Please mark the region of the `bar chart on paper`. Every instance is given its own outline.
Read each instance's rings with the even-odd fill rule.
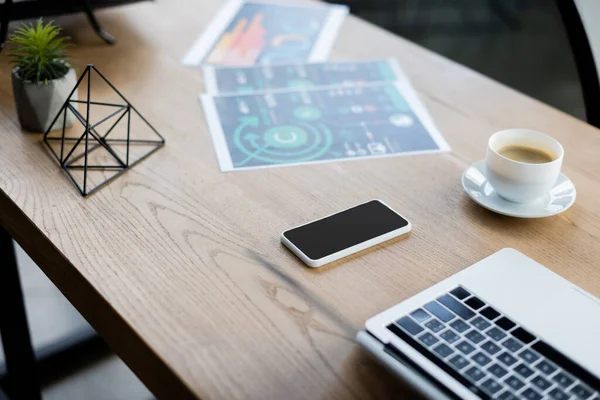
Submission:
[[[204,64],[214,65],[247,66],[262,64],[278,64],[290,62],[323,61],[327,56],[343,20],[348,11],[347,6],[335,5],[281,3],[275,2],[230,0],[221,10],[183,59],[183,64],[192,66]]]

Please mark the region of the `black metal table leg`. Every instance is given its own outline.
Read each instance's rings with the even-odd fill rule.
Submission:
[[[2,340],[9,380],[8,394],[10,398],[28,400],[41,400],[41,389],[36,362],[27,321],[23,295],[16,261],[16,257],[11,236],[0,226],[0,333]]]
[[[105,42],[109,44],[113,44],[116,42],[116,38],[104,30],[100,25],[94,14],[91,6],[88,0],[82,0],[83,4],[84,11],[86,14],[94,30]]]

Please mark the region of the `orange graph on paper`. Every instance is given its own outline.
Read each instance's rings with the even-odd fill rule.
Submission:
[[[266,31],[263,26],[264,13],[258,13],[253,17],[249,23],[247,18],[240,19],[232,31],[224,34],[213,49],[207,59],[208,63],[228,65],[253,65],[261,54],[265,46],[265,39]]]

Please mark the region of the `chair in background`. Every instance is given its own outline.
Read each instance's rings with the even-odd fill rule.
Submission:
[[[572,50],[580,82],[583,95],[587,122],[600,129],[600,82],[599,78],[600,64],[600,0],[554,0],[560,12]]]
[[[2,51],[6,40],[9,21],[51,16],[79,12],[84,12],[86,15],[95,32],[107,43],[111,44],[115,43],[116,39],[102,28],[95,17],[93,10],[97,8],[113,6],[142,0],[63,0],[59,1],[37,0],[24,0],[18,1],[8,0],[0,1],[0,51]]]

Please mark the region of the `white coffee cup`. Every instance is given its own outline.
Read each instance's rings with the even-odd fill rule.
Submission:
[[[559,177],[563,159],[564,151],[562,145],[552,137],[538,131],[522,129],[509,129],[494,133],[489,139],[486,157],[486,177],[499,196],[507,200],[518,203],[532,202],[546,194],[555,184]],[[519,146],[528,147],[540,150],[553,156],[553,160],[545,163],[529,163],[517,161],[506,157],[497,152],[508,146]]]

